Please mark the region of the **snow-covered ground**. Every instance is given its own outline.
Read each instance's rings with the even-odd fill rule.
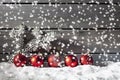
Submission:
[[[30,66],[23,67],[19,67],[19,68],[14,66],[14,64],[3,62],[5,63],[0,63],[0,80],[120,80],[120,62],[113,63],[108,65],[109,66],[103,67],[94,66],[86,65],[82,66],[80,65],[74,68],[67,67],[59,68],[49,68],[51,67],[47,68],[46,67],[44,68],[37,68]]]

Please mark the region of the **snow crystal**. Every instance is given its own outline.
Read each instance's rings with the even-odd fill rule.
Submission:
[[[14,39],[13,40],[11,46],[11,48],[14,44],[14,49],[16,50],[11,50],[15,53],[20,52],[22,50],[23,44],[24,42],[22,41],[24,41],[23,38],[25,30],[25,28],[24,30],[25,26],[21,25],[19,26],[17,27],[19,27],[18,30],[15,28],[12,29],[9,33],[10,38]]]
[[[33,51],[40,47],[44,48],[45,50],[49,50],[51,43],[51,41],[57,40],[56,39],[55,35],[56,36],[55,32],[43,32],[42,29],[41,31],[39,27],[36,27],[32,32],[32,33],[35,37],[36,38],[31,41],[26,45],[26,49],[24,50],[29,51],[33,50]]]

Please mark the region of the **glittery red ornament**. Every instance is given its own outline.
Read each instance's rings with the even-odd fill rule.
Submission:
[[[33,55],[30,59],[30,64],[35,67],[42,67],[44,63],[44,60],[42,56],[37,55]]]
[[[24,67],[22,66],[26,65],[27,59],[25,55],[18,53],[20,54],[15,55],[13,61],[15,65],[15,66],[20,67]]]
[[[59,67],[60,65],[60,61],[61,61],[59,56],[54,54],[50,54],[52,55],[49,55],[48,59],[48,63],[50,67]]]
[[[81,65],[88,65],[93,64],[93,60],[92,56],[91,56],[87,54],[83,54],[82,56],[81,54],[80,61]]]
[[[76,56],[72,55],[67,55],[65,58],[65,64],[66,66],[75,67],[78,65],[78,60]]]

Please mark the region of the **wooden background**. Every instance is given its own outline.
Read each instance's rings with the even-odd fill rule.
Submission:
[[[37,26],[45,28],[51,27],[49,28],[71,28],[69,27],[78,28],[119,28],[120,26],[119,22],[120,18],[120,4],[119,6],[120,1],[118,0],[113,0],[113,6],[108,0],[0,0],[1,1],[0,8],[0,27],[5,28],[12,28],[19,27],[19,25],[23,24],[27,26],[28,27],[32,27],[33,29],[36,25]],[[64,48],[65,52],[72,50],[76,53],[79,53],[86,52],[87,49],[89,49],[93,52],[95,48],[96,49],[94,53],[106,53],[110,56],[102,55],[104,57],[100,59],[98,57],[99,54],[94,54],[95,61],[101,62],[101,60],[103,61],[107,59],[111,61],[119,61],[120,59],[120,58],[119,54],[117,55],[117,59],[114,53],[118,53],[120,52],[120,31],[118,30],[112,31],[114,30],[108,31],[110,30],[104,30],[96,31],[94,30],[90,31],[81,31],[75,32],[75,35],[79,38],[75,41],[80,43],[79,47],[73,44],[68,48]],[[4,53],[11,52],[15,49],[13,45],[13,47],[11,47],[11,43],[13,40],[11,37],[10,39],[8,34],[10,30],[6,31],[7,30],[0,30],[0,52],[6,52]],[[62,42],[66,44],[68,43],[70,39],[74,36],[70,30],[69,31],[65,30],[66,31],[56,31],[56,33],[60,36],[56,36],[58,39],[58,41],[52,42],[54,46],[58,46],[57,42]],[[65,33],[65,37],[62,39],[60,33]],[[5,48],[1,47],[6,43],[9,45]],[[1,54],[1,62],[4,55]],[[31,3],[35,3],[37,2],[40,4],[32,4],[31,6]],[[103,42],[101,38],[101,37],[105,37]],[[67,33],[70,33],[70,36],[67,36]],[[99,4],[95,4],[99,2],[98,1],[101,3]],[[96,41],[96,38],[98,38],[98,41]],[[16,2],[17,4],[12,4]],[[69,3],[70,4],[65,4],[65,3]],[[22,3],[20,4],[19,5],[18,3]],[[107,36],[107,37],[104,36],[108,35]]]

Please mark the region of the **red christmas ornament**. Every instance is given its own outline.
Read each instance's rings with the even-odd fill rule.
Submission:
[[[76,56],[72,55],[67,55],[65,58],[65,64],[66,66],[75,67],[78,65],[78,60]]]
[[[44,63],[44,60],[42,56],[37,55],[33,55],[30,59],[30,64],[35,67],[42,67]]]
[[[15,65],[15,66],[20,67],[24,67],[22,66],[26,65],[27,59],[23,54],[17,54],[16,56],[15,54],[13,61]]]
[[[49,66],[54,67],[59,67],[60,65],[59,66],[60,62],[60,57],[58,55],[52,54],[50,56],[49,54],[48,61]]]
[[[93,64],[93,59],[90,55],[86,54],[82,54],[84,55],[81,55],[80,60],[81,65],[88,65]]]

